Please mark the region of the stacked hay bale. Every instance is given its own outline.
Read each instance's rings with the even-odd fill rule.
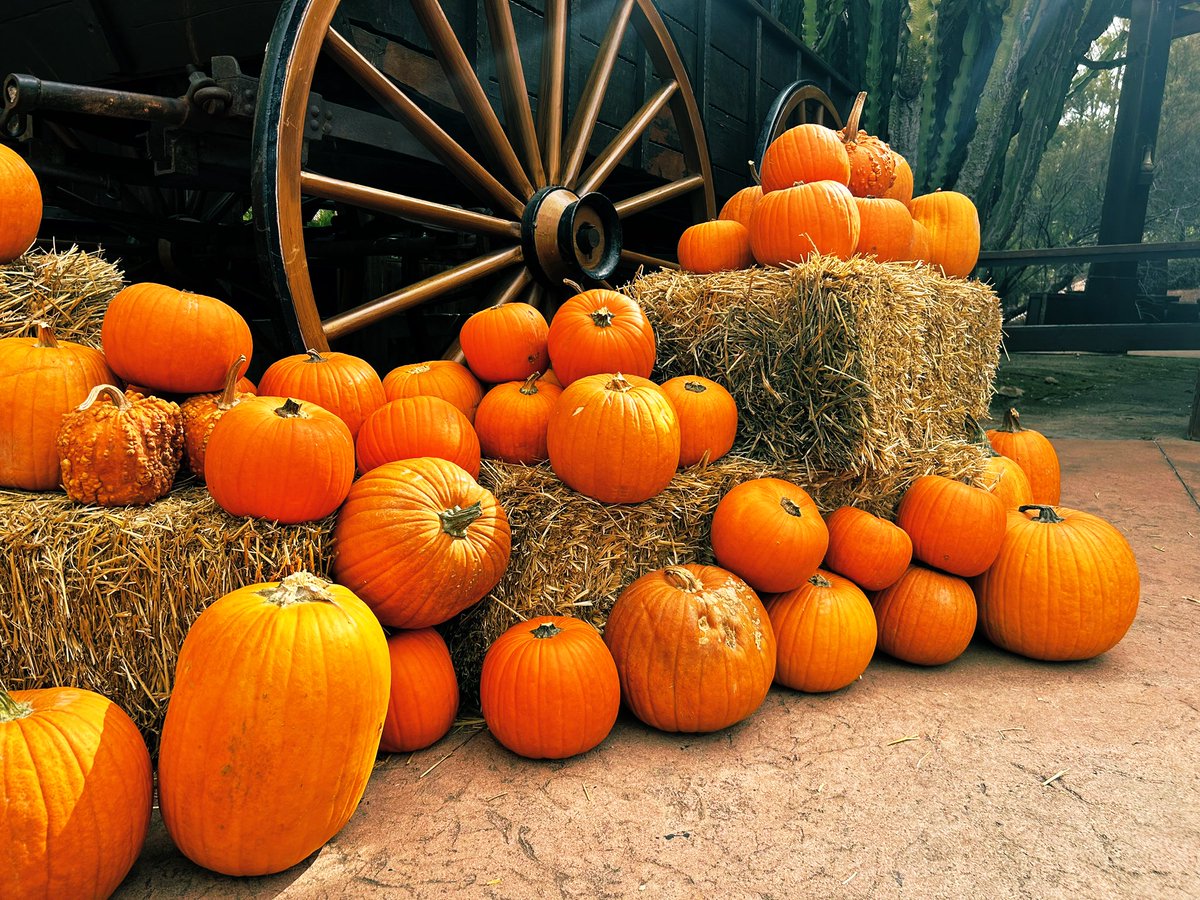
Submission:
[[[0,268],[0,338],[26,335],[34,321],[47,321],[55,328],[57,338],[100,348],[100,325],[109,302],[123,286],[123,276],[118,267],[104,259],[100,253],[87,253],[72,245],[66,252],[35,250]]]

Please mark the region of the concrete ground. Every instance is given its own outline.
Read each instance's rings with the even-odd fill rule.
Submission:
[[[484,731],[460,731],[420,754],[381,758],[359,810],[339,836],[303,864],[277,876],[237,880],[207,873],[176,852],[155,813],[149,844],[118,897],[469,897],[473,898],[718,897],[1097,897],[1196,898],[1200,891],[1200,444],[1181,440],[1191,396],[1152,439],[1081,439],[1055,433],[1056,412],[1029,400],[1041,428],[1055,439],[1063,465],[1064,503],[1108,517],[1130,539],[1141,569],[1143,593],[1139,613],[1125,641],[1097,660],[1070,664],[1042,664],[1004,653],[978,638],[958,661],[928,670],[877,656],[859,682],[833,695],[810,696],[775,687],[757,714],[729,731],[699,737],[656,733],[623,712],[611,736],[592,753],[559,763],[528,762],[505,751]],[[1021,358],[1030,385],[1044,378],[1041,362]],[[1195,379],[1195,360],[1179,377]]]

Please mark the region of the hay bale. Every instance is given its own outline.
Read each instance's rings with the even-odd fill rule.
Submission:
[[[104,260],[99,253],[87,253],[74,246],[65,252],[35,250],[0,268],[0,338],[28,334],[32,323],[41,319],[54,325],[57,337],[100,349],[100,327],[108,303],[123,286],[123,275],[116,266]]]
[[[146,507],[106,508],[73,504],[64,494],[0,490],[0,671],[9,689],[64,685],[92,689],[117,702],[136,721],[154,750],[173,680],[176,657],[191,622],[209,603],[231,590],[252,583],[277,580],[300,569],[326,575],[331,552],[333,518],[297,526],[279,526],[266,521],[230,516],[218,507],[204,487],[187,480],[164,498]]]

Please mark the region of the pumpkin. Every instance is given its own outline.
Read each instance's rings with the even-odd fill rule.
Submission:
[[[908,257],[912,262],[928,262],[930,257],[930,242],[929,231],[923,223],[913,219],[913,238]]]
[[[913,220],[907,208],[898,200],[856,197],[855,202],[859,214],[860,228],[855,253],[866,256],[873,256],[880,262],[909,260],[913,241]]]
[[[610,733],[619,711],[621,691],[616,666],[602,638],[591,624],[569,616],[544,616],[517,623],[499,636],[487,650],[480,679],[480,703],[483,717],[495,740],[514,753],[533,759],[560,759],[587,752],[601,743]]]
[[[680,376],[663,383],[662,388],[675,410],[679,420],[681,443],[679,466],[683,467],[712,462],[728,453],[735,440],[738,422],[738,410],[732,395],[719,383],[697,376]]]
[[[26,252],[36,239],[43,213],[43,203],[39,184],[35,174],[23,158],[7,146],[0,144],[0,265],[11,262]]]
[[[151,760],[137,727],[118,706],[92,691],[61,687],[7,693],[0,685],[0,835],[5,847],[5,863],[0,869],[0,895],[8,900],[31,900],[45,898],[107,898],[114,893],[138,857],[147,836],[153,790]]]
[[[475,430],[464,414],[445,400],[431,396],[419,395],[385,403],[364,422],[356,442],[356,454],[359,471],[365,473],[385,462],[427,456],[434,456],[454,462],[474,477],[478,477],[481,457],[481,446]]]
[[[749,187],[741,189],[732,195],[721,208],[718,216],[718,220],[729,220],[738,222],[748,229],[751,215],[754,207],[763,195],[763,189],[758,183]]]
[[[681,269],[686,272],[704,274],[743,269],[753,266],[754,260],[751,252],[748,229],[739,222],[728,220],[716,220],[693,225],[684,230],[678,242],[677,253]]]
[[[548,369],[542,373],[539,379],[543,383],[552,385],[560,388],[564,387],[553,370],[554,369]]]
[[[836,132],[846,149],[850,167],[848,186],[852,194],[857,197],[881,197],[894,184],[896,163],[889,146],[877,137],[858,128],[867,93],[861,91],[857,96],[844,128]]]
[[[755,208],[751,218],[750,239],[754,258],[763,265],[776,266],[801,262],[814,252],[847,259],[853,254],[859,237],[860,223],[858,209],[850,192],[842,183],[826,180],[797,185],[766,194]]]
[[[575,491],[606,503],[638,503],[657,495],[667,486],[679,466],[681,439],[678,417],[664,390],[643,377],[619,374],[586,376],[568,385],[551,412],[546,436],[549,461],[557,476]]]
[[[652,727],[669,732],[709,732],[726,728],[750,716],[764,701],[776,671],[776,644],[768,614],[755,592],[739,577],[718,567],[690,564],[656,570],[640,577],[624,589],[612,607],[603,635],[615,661],[625,702],[636,717]]]
[[[891,150],[894,164],[894,179],[892,185],[882,193],[882,197],[899,201],[907,207],[913,199],[914,179],[912,170],[906,159],[896,151]]]
[[[123,380],[146,386],[152,390],[188,394],[221,390],[223,386],[229,361],[243,355],[249,360],[252,355],[252,338],[247,324],[238,312],[218,299],[152,283],[139,283],[124,288],[109,303],[102,322],[101,337],[105,356],[111,369]]]
[[[746,581],[758,591],[772,593],[790,591],[803,585],[816,571],[827,549],[829,537],[827,527],[810,495],[801,487],[777,478],[760,478],[741,483],[725,494],[717,505],[712,521],[711,542],[716,561]]]
[[[948,663],[962,654],[970,643],[977,621],[976,602],[970,585],[965,579],[914,564],[891,586],[870,596],[878,627],[877,647],[895,658],[918,665],[933,666]]]
[[[476,419],[476,430],[481,451],[488,457],[516,464],[533,464],[548,459],[547,441],[546,437],[550,416],[555,404],[562,393],[562,388],[540,380],[536,372],[523,382],[511,382],[496,386],[490,390],[480,403]]]
[[[768,598],[766,606],[777,644],[778,658],[775,681],[793,689],[813,693],[839,690],[859,678],[871,660],[876,645],[877,631],[874,613],[866,595],[850,580],[819,569],[807,582],[794,590]]]
[[[113,385],[97,385],[77,409],[63,416],[56,442],[62,482],[67,495],[72,501],[105,506],[144,505],[161,497],[170,491],[182,459],[184,437],[180,408],[172,402],[131,392],[125,393]],[[98,402],[103,394],[110,402]]]
[[[917,478],[902,496],[897,512],[897,524],[911,537],[914,558],[948,573],[965,577],[978,575],[993,563],[1005,532],[1005,510],[999,499],[989,492],[942,476],[928,475]]]
[[[281,524],[295,524],[321,519],[336,510],[346,496],[354,476],[354,444],[346,424],[334,414],[314,404],[264,395],[245,400],[225,413],[211,431],[205,457],[205,475],[209,491],[218,505],[233,516],[249,516],[276,521]]]
[[[1141,585],[1133,550],[1118,530],[1100,517],[1068,508],[1029,504],[1007,512],[1008,526],[997,560],[974,583],[979,609],[980,623],[988,639],[1004,649],[1036,660],[1087,660],[1111,649],[1125,636],[1136,615]]]
[[[508,303],[482,310],[472,315],[462,326],[459,337],[461,348],[471,370],[482,381],[494,383],[522,380],[536,372],[542,371],[548,366],[547,343],[548,326],[541,312],[531,305],[524,303]]]
[[[419,395],[433,396],[445,400],[460,410],[470,422],[474,423],[476,410],[484,394],[483,388],[469,369],[459,363],[447,360],[434,360],[412,365],[401,366],[393,369],[382,380],[386,402]]]
[[[352,436],[356,436],[364,420],[386,402],[382,382],[372,366],[357,356],[336,352],[321,353],[310,349],[305,353],[285,357],[271,364],[260,378],[260,389],[264,395],[288,397],[318,405],[339,417],[345,422]]]
[[[850,180],[850,163],[846,147],[834,130],[815,124],[802,124],[789,129],[772,141],[764,153],[761,165],[761,185],[764,195],[789,188],[799,183],[812,183],[822,181],[833,181],[845,186]]]
[[[966,277],[974,271],[980,250],[980,226],[976,207],[968,197],[958,192],[940,191],[914,198],[910,205],[912,217],[924,225],[929,234],[928,262],[941,267],[947,276]]]
[[[896,525],[867,511],[847,506],[835,510],[826,520],[829,536],[829,543],[823,566],[849,579],[865,591],[877,591],[894,584],[908,567],[911,561],[913,549],[911,539],[905,531]]]
[[[0,339],[0,486],[40,491],[52,490],[60,486],[60,468],[56,441],[63,414],[75,409],[96,385],[115,382],[116,376],[109,369],[100,351],[73,342],[57,340],[52,327],[45,321],[36,324],[37,337],[13,337]]]
[[[478,601],[498,583],[508,564],[511,551],[511,538],[508,520],[492,493],[479,486],[470,475],[452,462],[426,457],[386,463],[366,473],[354,484],[336,520],[333,570],[336,580],[348,586],[366,602],[386,626],[415,629],[440,624]]]
[[[386,639],[390,661],[390,693],[380,746],[384,752],[412,752],[434,744],[448,733],[454,722],[460,699],[458,683],[450,654],[444,639],[433,627],[415,630],[399,631]]]
[[[1033,503],[1056,505],[1061,497],[1061,472],[1057,454],[1051,442],[1040,432],[1022,426],[1018,411],[1011,407],[1006,414],[1004,422],[999,428],[987,431],[987,437],[993,449],[998,453],[1014,461],[1025,472],[1030,485]]]
[[[239,385],[246,379],[239,379],[238,372],[245,360],[240,356],[230,367],[223,392],[195,395],[180,404],[184,434],[184,448],[191,471],[200,479],[204,480],[204,459],[209,438],[214,427],[224,413],[245,399],[256,396],[254,392],[241,391]]]
[[[992,451],[985,462],[985,470],[983,474],[984,488],[998,498],[1005,509],[1013,509],[1033,502],[1032,489],[1026,474],[1015,461]]]
[[[389,659],[385,635],[369,609],[350,590],[300,571],[278,582],[254,584],[231,591],[207,607],[193,623],[180,650],[161,740],[159,758],[159,796],[162,819],[174,843],[194,863],[227,875],[262,875],[286,870],[319,849],[346,824],[361,798],[373,768],[388,705]]]
[[[595,289],[576,294],[558,309],[551,322],[548,341],[549,352],[556,375],[565,388],[583,376],[616,372],[648,378],[654,366],[656,349],[654,332],[643,310],[634,300],[614,291]]]

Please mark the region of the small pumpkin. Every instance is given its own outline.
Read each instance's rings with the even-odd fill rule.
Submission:
[[[459,337],[462,351],[472,372],[484,382],[499,383],[523,379],[536,372],[542,371],[548,366],[547,343],[548,326],[542,313],[527,303],[507,303],[485,309],[474,314],[463,324]]]
[[[719,383],[697,376],[679,376],[664,383],[661,388],[673,405],[679,420],[681,441],[679,466],[684,467],[716,461],[729,452],[735,440],[738,423],[738,411],[733,396]]]
[[[643,310],[635,301],[615,291],[596,289],[578,293],[563,304],[552,318],[548,339],[549,352],[557,377],[565,388],[584,376],[616,372],[648,378],[654,366],[656,348],[653,330]]]
[[[494,738],[513,753],[532,759],[561,759],[587,752],[600,744],[610,734],[619,710],[621,693],[616,665],[602,638],[591,624],[570,616],[541,616],[517,623],[496,639],[486,652],[480,679],[480,701],[483,718]]]
[[[829,537],[827,527],[810,495],[801,487],[778,478],[759,478],[740,483],[724,495],[717,505],[712,521],[711,540],[716,562],[746,581],[756,590],[769,593],[789,591],[801,586],[816,572],[827,549]]]
[[[484,394],[483,388],[469,369],[459,363],[447,360],[433,360],[394,368],[382,379],[386,402],[419,395],[433,396],[445,400],[460,410],[474,424],[476,410]]]
[[[453,725],[459,706],[460,694],[453,663],[445,641],[434,628],[423,628],[415,630],[398,631],[387,639],[391,675],[389,701],[380,744],[382,751],[395,753],[419,750],[434,744],[447,734]]]
[[[348,589],[300,571],[277,582],[253,584],[232,591],[209,605],[192,624],[180,651],[160,745],[158,786],[163,821],[175,845],[196,864],[227,875],[262,875],[286,870],[319,849],[347,823],[363,794],[373,767],[388,706],[390,661],[384,632],[369,609]]]
[[[736,221],[748,229],[751,215],[754,207],[763,195],[763,190],[759,183],[735,192],[723,206],[718,215],[718,219]]]
[[[829,543],[823,566],[849,579],[865,591],[877,591],[894,584],[907,569],[912,559],[913,545],[907,533],[895,524],[861,509],[846,506],[835,510],[826,520],[829,536]]]
[[[812,693],[836,691],[856,681],[866,669],[874,653],[877,639],[875,616],[869,601],[861,589],[849,580],[820,569],[796,590],[775,595],[767,600],[766,606],[777,643],[778,658],[775,681],[792,689]]]
[[[728,220],[715,220],[689,226],[682,234],[676,247],[681,270],[697,274],[707,274],[748,268],[755,262],[750,248],[749,231],[740,222]]]
[[[320,406],[342,419],[346,424],[352,436],[356,436],[364,420],[386,402],[382,382],[372,366],[359,357],[344,353],[328,351],[323,353],[310,349],[306,353],[287,356],[271,364],[261,377],[259,387],[264,395],[288,397]]]
[[[547,452],[552,467],[560,479],[579,493],[607,503],[638,503],[657,495],[667,486],[679,466],[681,438],[678,416],[663,390],[645,378],[619,374],[584,376],[566,388],[552,410],[547,431]]]
[[[929,243],[928,253],[924,258],[933,265],[940,266],[947,276],[968,277],[974,270],[978,260],[980,245],[980,227],[977,210],[970,198],[956,191],[939,191],[912,199],[910,206],[912,217],[923,224],[928,231]]]
[[[913,199],[914,181],[912,169],[906,159],[894,150],[891,150],[894,163],[894,179],[892,185],[882,193],[883,197],[900,201],[907,207]]]
[[[75,502],[109,506],[148,504],[169,492],[182,460],[184,435],[180,408],[171,402],[130,392],[126,394],[114,385],[97,385],[77,409],[63,416],[57,440],[61,477],[67,496]],[[102,395],[110,402],[99,402]]]
[[[22,157],[9,147],[0,143],[0,265],[11,262],[26,252],[36,239],[43,213],[43,202],[39,184],[36,175]]]
[[[855,253],[864,256],[873,256],[880,262],[909,260],[913,241],[913,220],[906,207],[897,200],[869,197],[855,197],[855,203],[859,212],[860,227]]]
[[[896,658],[917,665],[932,666],[945,664],[959,657],[966,649],[973,635],[977,619],[976,602],[970,585],[964,579],[913,563],[893,585],[870,596],[878,627],[878,648]]]
[[[858,127],[867,96],[866,92],[860,92],[857,96],[844,128],[836,132],[846,149],[850,167],[848,186],[852,194],[857,197],[882,197],[894,183],[896,163],[890,148],[885,142]]]
[[[359,472],[365,473],[386,462],[426,456],[434,456],[454,462],[468,472],[473,478],[478,477],[481,457],[480,440],[470,422],[458,409],[438,397],[420,395],[387,402],[364,421],[356,442],[356,455]]]
[[[354,442],[343,420],[317,405],[278,397],[260,396],[245,400],[224,413],[211,432],[205,454],[205,476],[210,494],[222,509],[234,516],[251,516],[289,525],[321,519],[336,510],[348,493],[354,474]]]
[[[834,181],[846,187],[850,178],[850,162],[846,147],[834,130],[812,123],[792,127],[772,141],[764,153],[761,166],[761,185],[764,195],[790,188],[798,183],[811,183],[823,181]]]
[[[8,900],[43,898],[102,898],[112,896],[138,857],[148,833],[153,789],[151,759],[137,727],[124,711],[104,697],[90,691],[66,687],[7,692],[0,686],[0,839],[6,849],[4,866],[0,867],[0,895]]]
[[[951,574],[966,577],[978,575],[993,563],[999,550],[1005,532],[1005,510],[999,499],[987,491],[939,475],[925,475],[915,480],[902,497],[897,512],[897,523],[912,539],[913,555],[917,560]]]
[[[1098,516],[1064,507],[1030,504],[1008,511],[1008,529],[995,563],[974,582],[982,628],[989,640],[1006,650],[1039,660],[1079,660],[1092,658],[1111,649],[1126,635],[1136,615],[1140,593],[1140,580],[1134,553],[1120,531]]]
[[[998,453],[1012,460],[1026,473],[1031,489],[1032,503],[1056,505],[1061,497],[1061,471],[1057,454],[1051,442],[1041,432],[1023,427],[1018,411],[1011,407],[1007,412],[1003,423],[999,428],[987,431],[987,437],[993,449]]]
[[[563,389],[541,380],[539,373],[534,373],[522,383],[511,382],[493,387],[480,403],[476,419],[476,430],[480,447],[486,457],[514,464],[532,464],[549,459],[546,436],[551,413]]]
[[[231,365],[223,392],[197,395],[187,399],[180,405],[184,434],[185,453],[191,470],[199,479],[204,480],[204,460],[209,438],[214,427],[224,413],[245,399],[258,395],[254,392],[241,391],[238,386],[246,379],[239,379],[238,372],[245,361],[245,357],[240,357]]]
[[[832,255],[848,260],[857,246],[860,228],[859,212],[853,197],[843,183],[826,180],[794,185],[766,194],[752,212],[750,231],[751,248],[756,261],[765,266],[777,266],[802,262],[814,253]]]
[[[498,583],[508,564],[511,551],[511,536],[508,520],[493,494],[478,485],[470,475],[452,462],[426,457],[386,463],[364,474],[353,486],[336,520],[333,571],[338,582],[348,586],[369,605],[384,625],[413,629],[440,624],[480,600]]]
[[[777,653],[770,619],[756,593],[741,578],[719,567],[690,564],[659,569],[640,577],[623,590],[612,608],[603,635],[615,661],[625,702],[634,715],[650,726],[668,732],[709,732],[726,728],[750,716],[764,701],[775,674]]]

